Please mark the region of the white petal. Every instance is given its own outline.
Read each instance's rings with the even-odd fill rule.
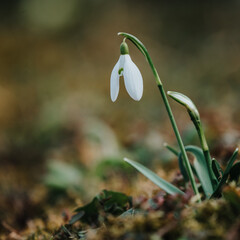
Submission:
[[[117,62],[112,71],[110,81],[110,91],[111,99],[113,102],[116,101],[117,97],[118,97],[119,89],[119,74],[118,74],[120,62],[120,57],[118,61],[119,62]]]
[[[123,75],[124,77],[125,86],[129,94],[134,100],[139,101],[141,98],[143,94],[143,81],[142,76],[138,68],[133,62],[128,54],[124,55],[125,56],[124,67]]]

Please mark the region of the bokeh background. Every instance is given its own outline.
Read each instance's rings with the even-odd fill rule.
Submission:
[[[164,177],[169,166],[176,165],[176,159],[161,146],[166,141],[175,146],[174,137],[161,99],[150,69],[141,53],[129,42],[131,57],[140,69],[144,79],[144,95],[140,102],[133,101],[127,94],[123,83],[121,83],[119,98],[115,103],[111,103],[109,84],[111,71],[119,57],[119,48],[122,38],[116,35],[120,31],[129,32],[138,37],[146,46],[153,60],[166,89],[182,92],[191,98],[199,108],[213,154],[223,161],[228,154],[228,150],[239,144],[240,36],[239,26],[240,18],[240,4],[237,0],[213,2],[171,1],[84,0],[13,0],[0,2],[0,193],[0,209],[1,231],[7,233],[13,228],[18,230],[30,228],[32,219],[40,218],[53,219],[61,218],[62,209],[68,208],[71,212],[77,205],[90,199],[104,188],[132,193],[134,182],[141,181],[140,185],[134,186],[135,196],[140,192],[151,192],[153,188],[144,189],[145,179],[138,175],[134,170],[122,163],[122,158],[126,155],[151,167],[155,163],[159,168],[159,174]],[[186,144],[192,143],[199,144],[193,127],[184,109],[171,101],[178,124]]]

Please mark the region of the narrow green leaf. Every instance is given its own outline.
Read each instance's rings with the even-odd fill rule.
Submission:
[[[179,154],[179,152],[177,150],[166,143],[163,144],[164,146],[165,147],[176,156],[180,155]]]
[[[193,166],[195,170],[197,176],[203,188],[205,194],[207,198],[209,198],[213,192],[213,189],[211,181],[209,174],[208,169],[202,149],[196,146],[191,146],[191,145],[185,147],[186,151],[192,153],[195,157],[193,161]],[[184,170],[185,172],[185,167],[184,167],[182,157],[180,153],[179,158],[179,160],[180,168],[184,168]]]
[[[126,158],[124,158],[124,162],[125,161],[131,165],[144,175],[146,177],[150,180],[155,184],[161,188],[168,193],[173,195],[176,194],[185,194],[181,190],[170,183],[161,178],[156,174],[149,169],[144,166],[143,165],[139,163]]]
[[[228,160],[228,164],[218,185],[215,190],[211,197],[211,198],[214,197],[220,196],[219,195],[223,185],[226,183],[227,179],[232,168],[232,166],[237,157],[238,153],[238,148],[236,148],[236,149],[232,155],[229,161]]]
[[[212,169],[217,179],[219,179],[223,174],[223,172],[220,165],[217,160],[213,158],[212,161]]]
[[[194,117],[198,122],[200,119],[200,115],[197,108],[190,98],[185,95],[184,94],[172,91],[168,91],[167,94],[176,101],[182,105],[186,107],[191,117]]]
[[[229,161],[228,160],[228,164],[223,174],[222,180],[223,178],[226,182],[229,173],[235,160],[236,160],[238,152],[238,148],[236,148]]]
[[[229,175],[230,173],[230,181],[238,181],[238,180],[240,176],[240,162],[237,162],[236,165],[235,163],[231,169]]]
[[[186,168],[183,161],[182,154],[183,153],[179,153],[178,162],[180,171],[184,178],[185,182],[188,182],[189,180],[188,174],[187,173]],[[192,168],[192,165],[191,166]]]

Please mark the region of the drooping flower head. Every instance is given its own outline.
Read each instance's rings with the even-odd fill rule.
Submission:
[[[143,92],[143,81],[142,76],[138,68],[131,59],[129,52],[128,46],[125,41],[124,39],[120,46],[120,53],[121,53],[120,57],[118,61],[114,67],[111,74],[110,85],[110,91],[111,99],[113,102],[117,99],[119,92],[119,79],[122,75],[123,77],[126,89],[128,93],[134,100],[138,101],[141,99]]]

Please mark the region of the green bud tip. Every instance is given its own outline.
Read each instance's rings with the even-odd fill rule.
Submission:
[[[120,51],[121,55],[129,54],[129,49],[127,43],[125,41],[125,39],[124,39],[120,46]]]

